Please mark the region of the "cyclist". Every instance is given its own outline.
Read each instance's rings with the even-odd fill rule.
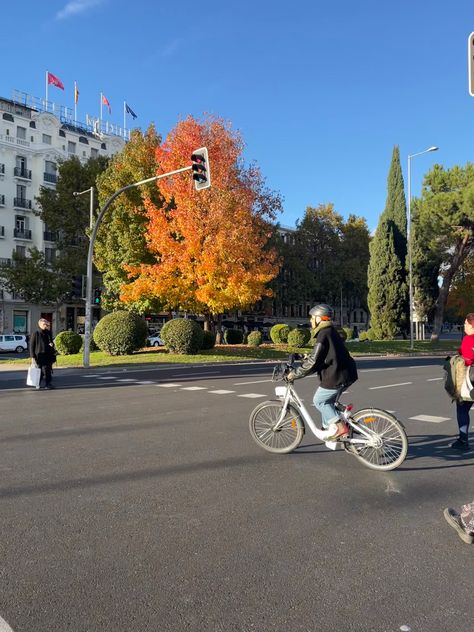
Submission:
[[[332,440],[348,434],[349,427],[345,421],[341,419],[335,407],[335,403],[344,389],[358,379],[355,361],[350,355],[342,339],[333,324],[333,310],[326,304],[317,304],[309,312],[315,343],[312,352],[305,357],[300,367],[296,368],[289,373],[288,379],[292,381],[314,373],[319,374],[321,384],[316,391],[314,397],[314,404],[321,414],[323,428],[328,429],[331,424],[336,424],[337,429],[336,433],[331,435]]]

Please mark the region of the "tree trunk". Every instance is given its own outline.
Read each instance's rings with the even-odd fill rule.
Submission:
[[[439,291],[438,297],[435,306],[435,310],[432,335],[431,336],[431,342],[438,342],[444,318],[444,314],[453,277],[468,255],[472,244],[472,236],[469,231],[459,241],[455,249],[452,261],[450,266],[443,277],[443,281]]]

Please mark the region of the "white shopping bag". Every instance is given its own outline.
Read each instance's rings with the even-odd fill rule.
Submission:
[[[32,365],[31,365],[28,370],[27,381],[27,385],[30,386],[38,387],[40,383],[41,377],[41,369]]]

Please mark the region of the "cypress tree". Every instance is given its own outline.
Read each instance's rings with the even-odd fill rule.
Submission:
[[[369,286],[368,303],[371,319],[371,325],[377,337],[388,338],[407,330],[409,319],[409,309],[407,275],[407,211],[402,170],[401,169],[399,149],[396,145],[393,150],[391,163],[387,181],[387,196],[385,208],[380,218],[376,233],[371,244],[368,277]]]

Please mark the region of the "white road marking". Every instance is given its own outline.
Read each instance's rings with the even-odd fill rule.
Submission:
[[[154,384],[156,383],[150,380],[146,380],[144,381],[137,381],[136,384],[139,385],[149,385]]]
[[[221,374],[221,371],[210,371],[206,372],[193,373],[185,374],[181,374],[177,376],[173,375],[170,377],[180,377],[178,378],[185,377],[198,377],[202,375]]]
[[[94,378],[98,376],[94,374],[93,374],[89,375],[81,375],[82,378]]]
[[[135,382],[138,380],[131,378],[124,378],[122,379],[118,379],[115,381],[120,382]]]
[[[216,394],[226,394],[235,393],[235,391],[229,390],[219,389],[221,390],[215,390],[209,391],[209,393]]]
[[[238,395],[238,397],[249,398],[255,398],[266,397],[267,395],[258,394],[254,393],[250,393],[246,394]]]
[[[114,376],[99,376],[95,379],[102,380],[113,380],[118,379]]]
[[[165,384],[157,384],[157,386],[164,388],[170,388],[177,387],[181,387],[181,384],[171,383],[167,383]]]
[[[408,418],[411,420],[419,421],[423,421],[433,423],[439,423],[450,420],[450,418],[441,417],[437,416],[423,415],[424,414]]]
[[[395,368],[379,368],[375,369],[362,369],[357,372],[363,373],[366,372],[371,372],[378,371],[376,372],[383,371],[393,371],[397,369]]]
[[[193,391],[202,390],[206,390],[206,387],[192,386],[188,387],[182,387],[181,390]]]
[[[438,378],[432,378],[426,380],[428,381],[437,381],[445,379],[442,377],[436,377]]]
[[[431,368],[431,365],[417,365],[415,366],[409,366],[408,368],[412,369],[421,368]]]
[[[410,385],[413,383],[411,382],[407,382],[403,383],[400,383],[387,385],[374,387],[369,387],[368,391],[369,390],[376,390],[386,388],[396,387],[406,385]]]
[[[270,379],[265,379],[267,380],[252,381],[236,383],[232,384],[235,385],[244,385],[251,384],[266,383],[274,381]]]
[[[10,627],[4,619],[0,617],[0,632],[13,632],[12,628]]]

